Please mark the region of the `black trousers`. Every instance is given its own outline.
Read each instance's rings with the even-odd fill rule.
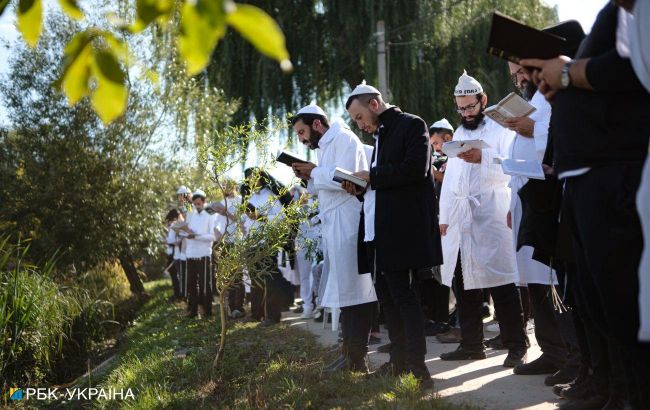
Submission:
[[[179,282],[179,286],[180,298],[183,299],[187,298],[187,261],[179,259],[175,261],[178,278]]]
[[[457,303],[458,314],[461,332],[461,347],[467,350],[478,351],[484,351],[483,340],[484,336],[483,329],[482,310],[484,298],[482,289],[465,290],[464,286],[460,252],[454,275],[454,286]],[[499,320],[500,333],[502,342],[509,350],[516,349],[527,349],[526,334],[520,297],[517,287],[513,283],[489,288]]]
[[[373,311],[375,308],[376,302],[367,303],[343,307],[341,309],[341,324],[343,340],[343,353],[349,358],[352,369],[361,369],[365,364],[365,357],[367,353],[368,342],[368,338],[371,327],[373,315]]]
[[[535,322],[535,337],[542,351],[542,355],[559,368],[563,366],[567,359],[568,351],[566,342],[562,338],[556,317],[552,296],[552,285],[528,284],[528,293],[530,297],[530,306]]]
[[[167,262],[168,269],[172,283],[174,298],[180,299],[180,283],[179,276],[177,270],[177,266],[174,260],[172,255],[168,255]]]
[[[567,179],[565,186],[564,199],[565,212],[572,234],[577,267],[576,286],[582,292],[586,317],[582,320],[593,322],[594,327],[606,340],[611,359],[612,373],[615,379],[618,372],[616,366],[620,363],[624,369],[625,385],[631,405],[635,408],[650,409],[650,391],[647,380],[647,370],[650,366],[650,344],[637,342],[637,334],[639,323],[638,291],[638,271],[643,244],[642,231],[636,208],[636,193],[641,179],[642,163],[630,164],[615,164],[593,168],[585,174]]]
[[[375,289],[388,326],[388,333],[391,344],[390,361],[397,369],[411,372],[418,378],[430,377],[429,373],[424,362],[426,351],[426,342],[424,334],[424,319],[419,300],[419,280],[409,271],[400,271],[382,272],[376,275]]]
[[[206,315],[212,315],[213,285],[213,279],[211,257],[203,257],[201,258],[193,258],[187,260],[187,283],[189,303],[189,310],[191,314],[196,314],[198,310],[198,305],[201,304]]]
[[[264,287],[263,285],[252,280],[251,283],[251,319],[260,321],[265,316],[264,311]]]
[[[229,307],[230,311],[237,310],[243,313],[244,309],[245,290],[245,286],[242,280],[243,273],[238,273],[239,276],[236,283],[229,289],[228,294],[228,299]]]
[[[449,320],[449,310],[450,288],[441,284],[434,279],[426,279],[420,281],[421,302],[423,307],[424,316],[425,320],[431,320],[437,322],[442,322],[447,323]]]
[[[380,313],[379,306],[379,302],[372,302],[372,308],[371,327],[370,332],[375,333],[379,333],[380,331],[379,319]]]

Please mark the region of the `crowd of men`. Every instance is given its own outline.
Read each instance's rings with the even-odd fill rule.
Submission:
[[[536,109],[530,116],[511,118],[501,125],[485,115],[489,97],[478,80],[463,72],[449,101],[455,105],[461,123],[456,129],[445,118],[428,127],[424,120],[389,104],[377,89],[363,82],[349,94],[345,107],[354,125],[374,138],[374,146],[364,145],[343,120],[333,120],[315,103],[302,108],[291,119],[297,140],[317,152],[318,163],[293,162],[293,172],[304,184],[289,194],[288,203],[303,196],[318,200],[318,217],[303,220],[305,233],[318,224],[319,256],[310,260],[298,241],[294,276],[270,273],[301,288],[303,317],[311,317],[315,308],[341,309],[341,356],[324,368],[324,372],[363,371],[370,377],[413,373],[423,389],[434,386],[425,362],[426,336],[435,336],[443,343],[459,343],[457,348],[440,356],[443,361],[485,360],[487,348],[508,350],[503,366],[513,368],[516,375],[549,374],[544,383],[563,399],[562,409],[650,409],[650,391],[645,374],[650,367],[650,246],[643,246],[650,236],[650,165],[646,164],[650,134],[650,1],[609,2],[601,11],[588,36],[574,22],[547,28],[573,45],[566,55],[547,60],[530,59],[504,64],[521,96]],[[188,297],[190,314],[196,314],[199,302],[211,314],[210,242],[215,241],[215,218],[201,216],[206,194],[199,190],[190,195],[195,211],[186,218],[196,235],[188,236],[186,249],[178,254],[177,297]],[[369,338],[377,331],[378,311],[383,318],[389,334],[389,361],[370,374],[366,362]],[[543,165],[544,180],[504,174],[501,163],[504,157]],[[485,304],[492,299],[500,336],[484,341]],[[261,312],[251,305],[253,317],[267,324],[277,323],[286,305],[273,308],[268,303]],[[445,142],[479,140],[485,145],[446,157]],[[282,213],[282,193],[266,182],[252,190],[265,199],[277,197],[276,215]],[[528,360],[527,322],[531,319],[542,356]],[[242,315],[245,288],[231,293],[231,317]],[[338,167],[365,181],[366,185],[334,178]],[[170,214],[170,221],[183,218],[183,214]],[[450,295],[456,302],[450,315]],[[169,245],[178,246],[179,242],[170,237]]]

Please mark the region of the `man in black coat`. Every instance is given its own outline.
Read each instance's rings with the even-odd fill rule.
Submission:
[[[419,275],[442,263],[442,252],[436,211],[435,194],[431,169],[431,154],[427,126],[421,118],[406,113],[384,102],[378,90],[364,82],[352,92],[346,104],[346,109],[359,128],[366,133],[375,134],[376,142],[369,170],[355,174],[369,182],[368,190],[374,190],[376,195],[373,219],[368,221],[375,238],[368,238],[367,232],[360,235],[376,252],[365,260],[375,262],[376,291],[387,321],[391,343],[390,361],[380,369],[379,374],[391,373],[395,374],[412,372],[421,382],[421,388],[432,387],[433,383],[424,361],[426,350],[422,312],[418,296]],[[359,194],[353,186],[345,184],[349,192]],[[364,258],[360,258],[360,266],[364,263]]]

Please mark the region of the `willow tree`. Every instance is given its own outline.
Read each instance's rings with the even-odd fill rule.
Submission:
[[[486,54],[491,12],[498,10],[536,27],[544,27],[557,21],[557,11],[538,0],[369,0],[356,1],[254,0],[250,2],[266,10],[278,23],[283,30],[295,69],[291,75],[283,75],[277,65],[256,53],[251,47],[235,35],[229,34],[218,47],[207,74],[211,82],[223,88],[227,97],[240,98],[241,106],[234,119],[245,123],[251,116],[261,119],[271,112],[277,115],[293,110],[315,99],[322,104],[336,105],[341,103],[345,92],[363,79],[377,83],[376,21],[384,19],[388,54],[388,83],[392,102],[430,122],[444,116],[452,120],[456,118],[451,96],[458,77],[464,68],[480,80],[493,101],[513,89],[504,62]]]

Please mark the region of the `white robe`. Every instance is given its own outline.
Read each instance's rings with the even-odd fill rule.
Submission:
[[[494,287],[517,282],[518,278],[512,243],[512,235],[506,223],[510,199],[510,191],[507,185],[510,178],[503,173],[500,165],[494,163],[494,159],[507,157],[515,134],[487,117],[485,121],[477,130],[470,131],[461,126],[454,135],[454,140],[482,139],[491,147],[482,150],[481,164],[470,164],[458,158],[452,158],[448,160],[440,201],[440,224],[449,224],[446,236],[442,237],[443,258],[445,262],[441,268],[443,283],[447,286],[451,286],[459,250],[461,254],[464,286],[466,290]]]
[[[324,256],[324,272],[323,277],[327,276],[324,293],[320,305],[327,307],[343,307],[372,302],[377,300],[370,273],[360,275],[358,271],[357,254],[357,242],[361,208],[362,204],[355,197],[348,194],[333,178],[335,166],[354,172],[369,169],[363,146],[359,139],[341,120],[332,123],[331,127],[321,138],[317,152],[319,165],[312,171],[308,186],[309,191],[318,195]]]
[[[524,246],[517,251],[517,240],[522,218],[522,202],[517,192],[528,182],[528,178],[520,176],[512,176],[510,182],[511,194],[510,209],[512,217],[512,228],[513,244],[516,254],[516,261],[519,278],[518,284],[557,284],[557,279],[554,271],[542,263],[532,259],[534,249],[529,246]],[[530,102],[537,109],[529,116],[535,123],[532,138],[516,135],[510,151],[510,158],[542,162],[548,139],[548,131],[551,114],[551,106],[540,92],[536,92]]]

